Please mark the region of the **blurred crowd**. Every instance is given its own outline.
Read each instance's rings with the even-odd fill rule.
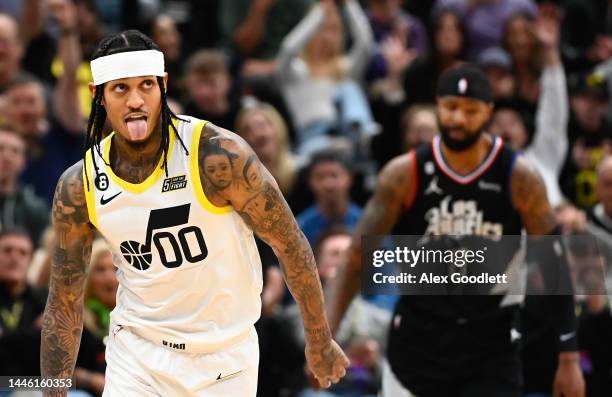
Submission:
[[[0,375],[39,375],[40,326],[53,251],[53,233],[48,230],[54,189],[61,172],[82,158],[85,127],[91,104],[88,84],[92,79],[88,61],[101,38],[112,32],[137,28],[152,37],[164,54],[169,79],[167,93],[172,111],[205,119],[243,136],[275,178],[314,250],[323,286],[335,277],[361,212],[375,184],[377,171],[390,159],[431,140],[438,133],[435,105],[436,80],[445,69],[466,61],[479,65],[490,79],[496,108],[487,132],[498,135],[530,159],[542,175],[563,231],[571,236],[595,236],[592,246],[570,247],[574,278],[589,281],[598,292],[577,299],[581,361],[589,396],[612,396],[612,318],[603,275],[612,263],[612,89],[612,2],[605,0],[0,0]],[[352,362],[347,378],[327,392],[310,389],[304,371],[304,342],[299,313],[283,281],[278,261],[270,248],[259,243],[265,278],[262,318],[257,325],[261,348],[259,396],[329,397],[375,396],[380,385],[380,369],[394,298],[387,296],[363,296],[353,302],[338,336]],[[104,344],[117,287],[111,252],[102,240],[94,244],[86,292],[86,316],[75,378],[82,395],[100,396],[104,386]],[[542,392],[551,385],[541,378],[542,345],[526,340],[525,392]],[[540,326],[537,304],[524,317],[527,332]]]

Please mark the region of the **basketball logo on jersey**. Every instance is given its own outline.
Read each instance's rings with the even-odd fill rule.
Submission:
[[[168,268],[175,268],[183,265],[183,259],[190,263],[194,263],[204,260],[208,254],[208,250],[201,229],[195,226],[187,226],[178,230],[177,234],[161,230],[188,224],[191,203],[178,206],[152,210],[149,216],[144,244],[133,240],[123,241],[120,245],[121,252],[126,261],[138,270],[147,270],[152,262],[152,243],[157,250],[162,265]]]
[[[425,220],[429,223],[424,235],[472,235],[489,237],[495,240],[499,240],[503,233],[503,225],[500,223],[496,223],[485,221],[483,211],[478,211],[478,204],[476,200],[459,200],[453,201],[450,195],[444,198],[440,203],[439,207],[430,208],[425,215]]]

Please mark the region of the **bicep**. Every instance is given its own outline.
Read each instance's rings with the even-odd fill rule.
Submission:
[[[554,229],[556,223],[553,212],[548,200],[545,185],[543,179],[532,165],[522,157],[517,159],[515,167],[512,172],[511,183],[511,195],[514,206],[519,213],[524,227],[528,234],[535,235],[542,235],[547,234]]]
[[[51,270],[51,284],[61,283],[55,287],[76,288],[81,288],[85,278],[86,268],[90,258],[93,235],[93,229],[89,221],[82,179],[82,167],[78,164],[67,170],[58,182],[55,193],[53,202],[52,217],[55,240],[54,252]]]
[[[245,222],[260,238],[274,249],[277,255],[282,254],[289,239],[295,239],[299,234],[299,228],[274,178],[257,157],[254,152],[244,140],[229,131],[213,126],[209,126],[200,145],[207,145],[211,147],[217,147],[217,152],[226,154],[231,160],[231,171],[226,182],[226,187],[220,187],[211,176],[204,172],[203,182],[205,191],[214,192],[229,203]],[[207,150],[200,150],[201,154]]]

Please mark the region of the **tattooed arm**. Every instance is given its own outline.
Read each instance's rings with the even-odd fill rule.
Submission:
[[[559,229],[552,210],[547,198],[545,185],[541,177],[532,165],[523,157],[518,157],[511,176],[511,194],[514,205],[521,217],[524,226],[531,239],[531,247],[546,279],[552,280],[552,284],[560,283],[565,291],[555,290],[547,301],[552,306],[548,309],[556,316],[556,320],[559,351],[558,366],[553,385],[555,396],[580,397],[584,396],[584,382],[579,364],[576,335],[577,325],[575,315],[573,294],[571,294],[571,280],[562,240],[553,238]],[[562,248],[555,250],[555,244]],[[550,236],[542,238],[545,234]]]
[[[348,360],[340,348],[332,339],[325,313],[322,290],[311,248],[296,222],[274,179],[257,158],[250,147],[237,135],[209,124],[205,126],[200,143],[199,160],[203,186],[209,200],[218,205],[230,204],[252,230],[264,241],[272,247],[279,260],[287,284],[300,308],[304,324],[306,340],[306,357],[313,372],[322,386],[327,387],[344,376]],[[228,164],[231,169],[231,174],[227,171]]]
[[[89,222],[82,176],[82,161],[68,169],[59,179],[54,196],[52,215],[56,240],[49,287],[49,293],[43,319],[41,342],[41,373],[43,377],[56,378],[72,378],[82,331],[84,287],[86,276],[86,266],[89,262],[93,233],[93,227]],[[44,392],[44,396],[66,396],[67,389],[55,389]]]
[[[365,207],[364,212],[353,235],[352,241],[349,251],[346,265],[339,267],[338,275],[331,284],[328,291],[328,312],[331,330],[335,334],[348,307],[354,296],[358,292],[360,285],[361,255],[361,236],[380,236],[388,233],[396,222],[402,210],[403,205],[414,189],[411,170],[414,165],[414,158],[409,153],[396,158],[387,164],[379,175],[377,188]]]

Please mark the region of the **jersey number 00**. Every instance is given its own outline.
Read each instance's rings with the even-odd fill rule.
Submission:
[[[147,226],[145,244],[133,240],[123,241],[120,245],[121,252],[126,261],[139,270],[145,270],[149,268],[152,262],[151,244],[153,243],[158,252],[162,264],[168,268],[175,268],[181,266],[184,260],[190,263],[195,263],[207,258],[208,252],[201,229],[195,226],[187,226],[181,229],[175,234],[168,231],[154,231],[187,224],[189,219],[190,203],[178,206],[152,210],[151,209]],[[172,251],[172,256],[167,250],[168,245]],[[189,240],[196,243],[189,245]]]

